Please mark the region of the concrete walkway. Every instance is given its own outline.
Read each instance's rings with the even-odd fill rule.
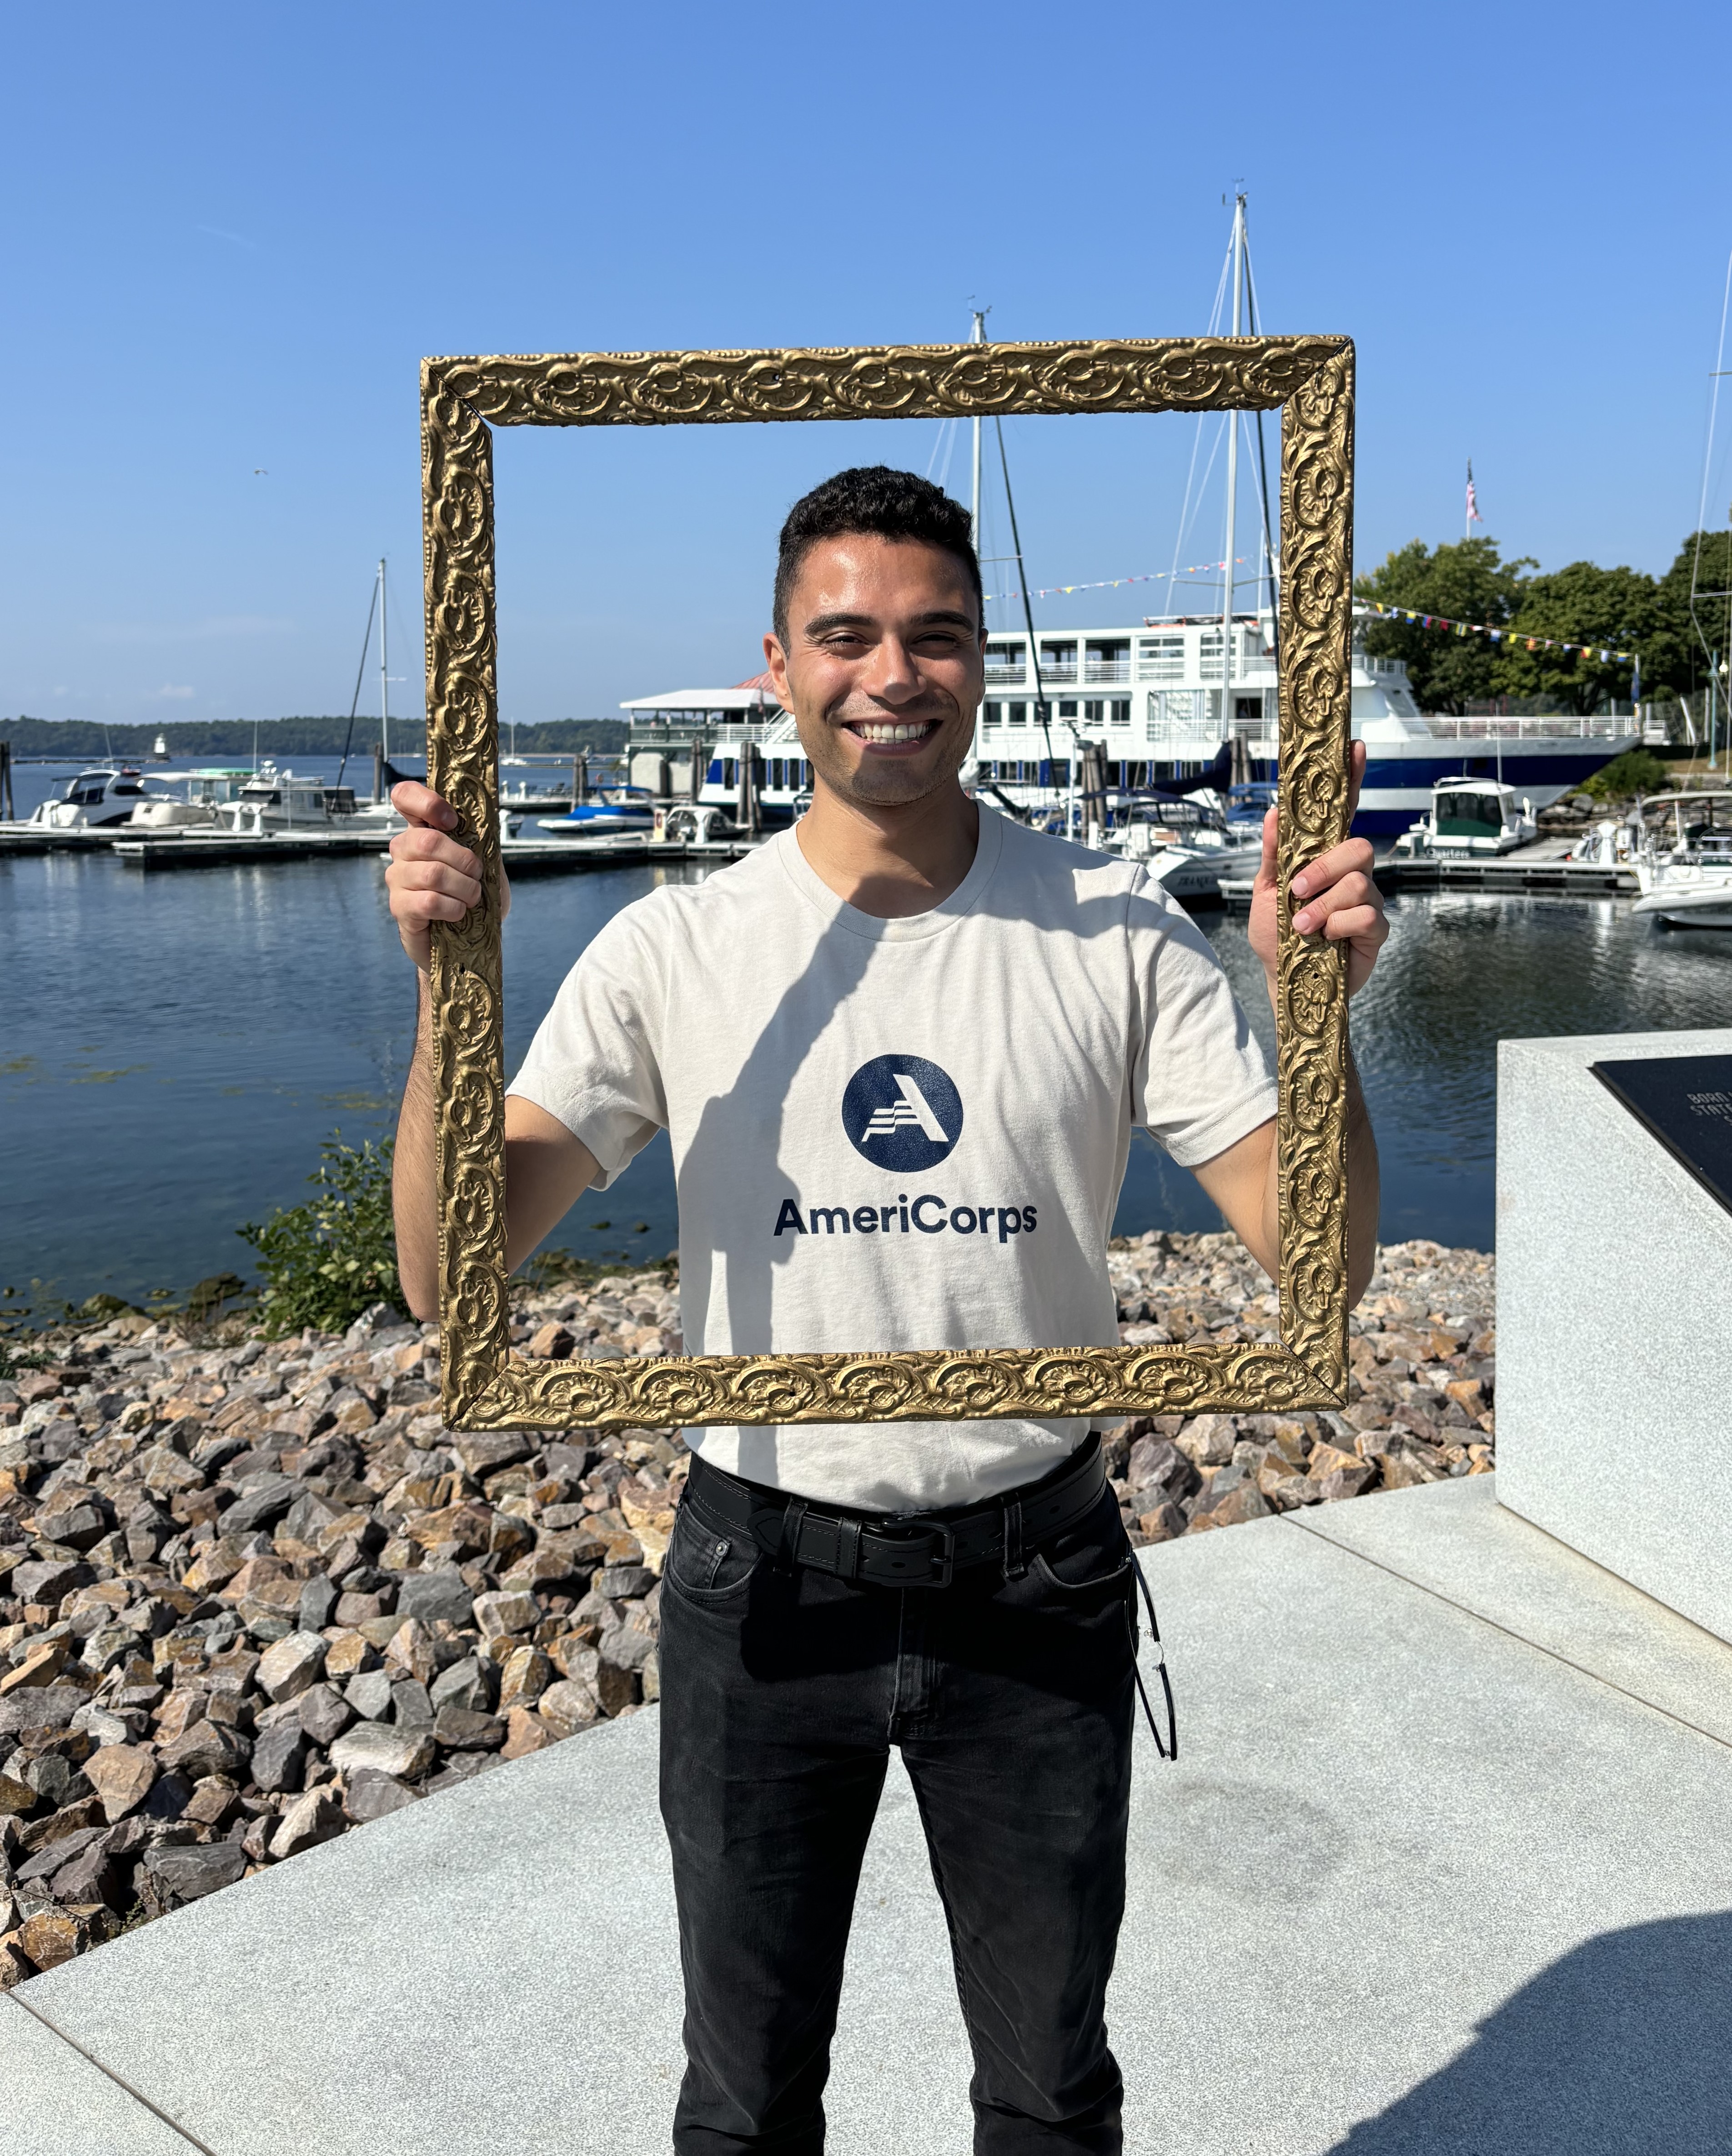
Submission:
[[[1726,2156],[1732,2137],[1732,1651],[1498,1507],[1489,1477],[1276,1518],[1167,1545],[1147,1554],[1179,1693],[1184,1757],[1175,1770],[1140,1748],[1129,1906],[1111,2017],[1129,2090],[1128,2147],[1195,2155]],[[117,1941],[0,1999],[0,2156],[651,2156],[663,2149],[681,2058],[671,1896],[655,1801],[655,1715],[648,1711],[412,1808]],[[943,1936],[906,1781],[892,1774],[863,1885],[830,2092],[831,2148],[855,2156],[960,2156],[970,2145],[967,2063]]]

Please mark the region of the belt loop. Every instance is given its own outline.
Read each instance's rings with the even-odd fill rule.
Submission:
[[[781,1560],[784,1568],[791,1569],[799,1563],[799,1543],[809,1504],[804,1498],[794,1497],[789,1501],[783,1515]]]
[[[1027,1567],[1023,1552],[1023,1513],[1020,1500],[1005,1502],[1004,1508],[1004,1577],[1007,1581],[1019,1578],[1024,1575]]]
[[[858,1575],[861,1524],[859,1521],[844,1517],[838,1521],[836,1532],[835,1553],[835,1573],[837,1577],[851,1582]]]

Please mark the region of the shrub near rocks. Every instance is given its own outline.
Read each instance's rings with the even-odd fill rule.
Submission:
[[[0,1383],[0,1988],[267,1866],[656,1698],[660,1569],[687,1460],[676,1432],[452,1434],[438,1414],[436,1332],[375,1305],[342,1332],[193,1339],[127,1312],[85,1331],[45,1335],[40,1366]],[[1353,1398],[1339,1414],[1152,1418],[1107,1434],[1107,1460],[1133,1542],[1150,1543],[1364,1492],[1490,1468],[1494,1386],[1491,1260],[1416,1243],[1389,1250],[1352,1331]],[[1274,1296],[1235,1240],[1152,1236],[1113,1245],[1108,1260],[1127,1340],[1274,1337]],[[660,1270],[517,1291],[513,1341],[553,1355],[659,1354],[680,1348],[671,1284]]]

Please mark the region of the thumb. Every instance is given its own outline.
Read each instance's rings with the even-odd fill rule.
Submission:
[[[1266,814],[1262,827],[1262,852],[1258,874],[1258,881],[1272,883],[1276,879],[1278,837],[1278,807],[1272,805]]]

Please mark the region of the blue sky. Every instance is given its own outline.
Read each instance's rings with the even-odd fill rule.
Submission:
[[[972,295],[1004,337],[1184,334],[1206,327],[1228,230],[1222,192],[1244,184],[1266,327],[1349,331],[1360,347],[1358,560],[1461,535],[1463,461],[1472,454],[1489,531],[1512,552],[1663,567],[1694,521],[1732,213],[1725,138],[1732,9],[1709,4],[1181,8],[1165,4],[1079,12],[1023,4],[612,8],[370,4],[124,7],[99,4],[11,16],[5,239],[4,608],[0,610],[0,713],[132,720],[346,711],[377,557],[393,561],[394,711],[419,713],[418,363],[424,352],[920,342],[965,336]],[[778,522],[793,497],[839,464],[884,458],[927,469],[937,426],[511,432],[498,439],[502,710],[527,720],[608,713],[624,696],[740,677],[757,665]],[[1187,534],[1177,531],[1194,421],[1015,421],[1006,430],[1030,577],[1038,585],[1140,572],[1220,553],[1219,480]],[[1144,589],[1046,603],[1044,623],[1111,623],[1159,604]],[[1709,521],[1732,502],[1732,395],[1722,411]]]

